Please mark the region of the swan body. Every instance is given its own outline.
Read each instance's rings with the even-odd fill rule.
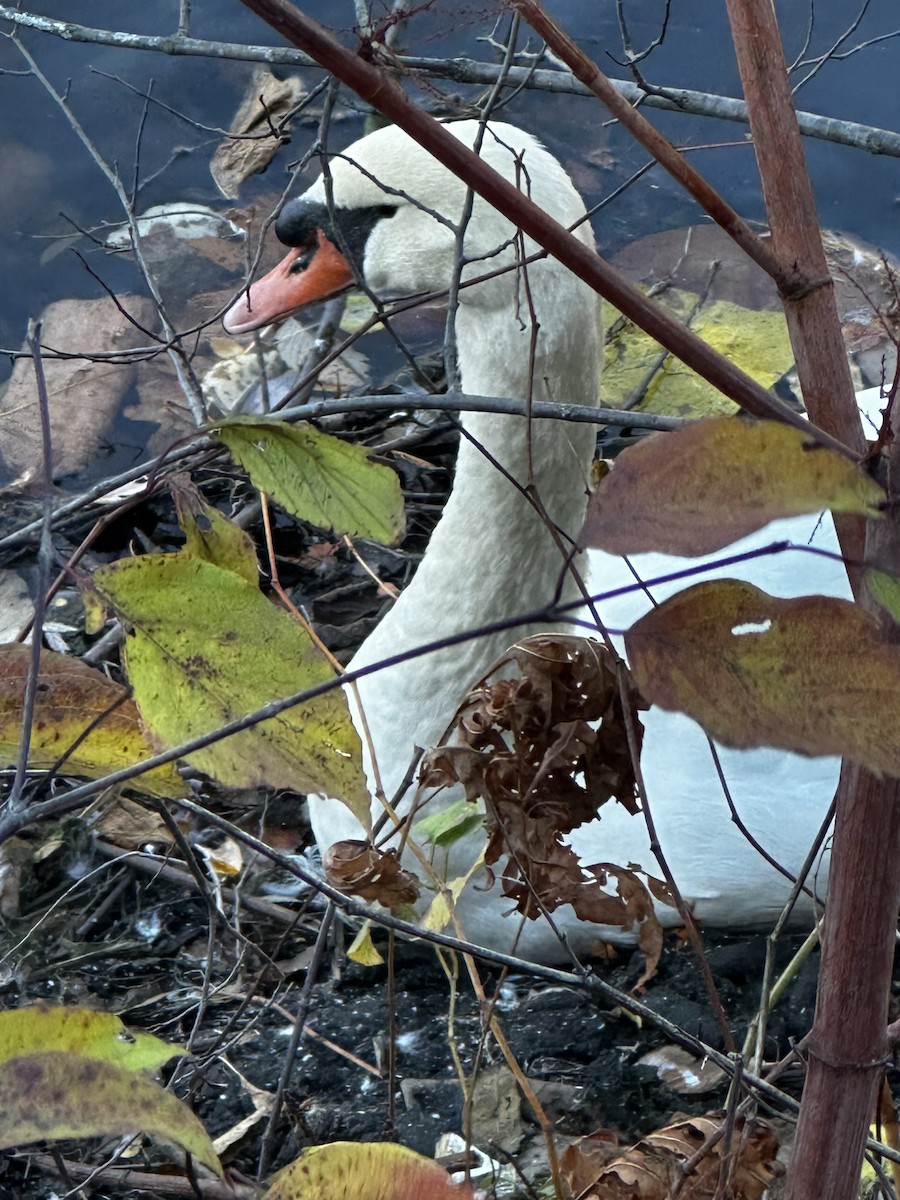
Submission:
[[[575,538],[582,523],[595,434],[589,426],[478,413],[465,415],[454,488],[415,577],[351,662],[353,670],[459,632],[551,603],[564,572],[561,549],[510,479],[533,484],[556,528]],[[435,291],[449,286],[458,254],[456,232],[466,201],[466,187],[397,128],[387,128],[363,138],[331,162],[331,208],[322,179],[284,209],[276,228],[280,239],[299,249],[237,301],[224,320],[229,332],[242,333],[352,284],[351,256],[370,290],[380,295]],[[471,394],[598,404],[601,340],[597,299],[590,289],[554,260],[542,259],[522,268],[461,289],[455,327],[462,387]],[[680,889],[702,923],[731,927],[765,926],[778,916],[792,885],[761,856],[733,823],[705,736],[689,718],[654,708],[646,715],[642,771],[661,846]],[[374,757],[364,751],[369,782],[392,798],[408,772],[415,746],[429,747],[441,737],[467,689],[512,642],[537,630],[526,627],[484,637],[376,672],[357,685]],[[734,803],[751,832],[789,872],[797,873],[830,805],[838,779],[838,760],[804,758],[774,750],[719,750]],[[560,164],[533,137],[509,125],[493,124],[485,132],[480,155],[567,227],[585,218],[583,202]],[[458,920],[470,941],[544,961],[565,958],[567,950],[547,921],[505,916],[511,904],[477,872],[456,905]],[[764,557],[707,574],[743,578],[780,597],[814,593],[850,597],[842,564],[798,551]],[[584,862],[634,863],[659,876],[643,817],[611,803],[568,838]],[[476,196],[465,230],[463,284],[537,249],[527,238],[517,244],[511,222]],[[836,534],[827,515],[777,522],[707,561],[783,539],[837,551]],[[320,847],[363,834],[348,809],[336,799],[310,798],[311,821]],[[634,940],[634,931],[587,924],[563,907],[552,915],[572,951],[586,953],[601,939]],[[607,592],[635,581],[625,561],[592,550],[588,569],[591,592]],[[600,617],[611,630],[625,630],[651,603],[637,591],[599,604]],[[631,560],[638,575],[647,581],[705,561],[644,554]],[[444,867],[448,880],[465,874],[483,847],[480,833],[457,843]],[[479,123],[465,120],[446,127],[471,146]],[[828,865],[821,860],[812,882],[821,897]],[[657,913],[666,924],[679,924],[676,910],[660,907]],[[681,588],[672,584],[652,589],[656,600]],[[575,235],[593,244],[586,221]]]

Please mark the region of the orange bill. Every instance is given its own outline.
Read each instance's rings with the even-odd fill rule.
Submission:
[[[316,245],[294,249],[270,272],[243,292],[224,316],[223,325],[229,334],[238,334],[248,332],[284,318],[307,304],[336,295],[354,283],[354,275],[347,260],[321,230],[316,230]]]

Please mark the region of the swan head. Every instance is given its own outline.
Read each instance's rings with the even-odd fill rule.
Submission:
[[[328,181],[322,176],[301,196],[287,203],[276,222],[276,236],[292,250],[278,266],[244,292],[227,312],[222,323],[230,334],[242,334],[279,320],[310,303],[333,296],[362,280],[377,295],[409,295],[444,289],[450,284],[458,257],[457,230],[463,217],[469,189],[398,127],[386,127],[367,136],[330,161]],[[532,136],[510,125],[496,124],[484,129],[479,154],[566,225],[584,219],[584,205],[561,166]],[[515,226],[485,201],[475,196],[466,229],[464,281],[515,264],[519,254]],[[499,309],[515,300],[513,273],[480,284],[461,293],[462,304]],[[478,121],[459,121],[446,127],[453,135],[472,146],[482,129]]]

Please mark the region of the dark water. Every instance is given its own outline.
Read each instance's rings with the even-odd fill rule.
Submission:
[[[221,128],[227,128],[252,67],[232,60],[187,58],[66,41],[26,29],[21,39],[56,88],[68,90],[68,102],[87,134],[130,189],[138,181],[138,211],[157,203],[188,199],[227,209],[208,174],[208,162]],[[0,351],[20,347],[27,321],[54,299],[102,295],[101,285],[59,238],[78,229],[99,233],[122,220],[120,201],[37,78],[18,73],[28,68],[10,39],[0,45],[0,118],[0,229],[3,288],[0,294]],[[900,160],[807,140],[807,151],[823,225],[853,233],[900,255]],[[504,118],[531,128],[564,158],[592,202],[613,189],[647,158],[622,130],[606,125],[603,109],[589,99],[522,93],[503,111]],[[652,82],[732,95],[741,93],[723,5],[704,0],[674,0],[666,40],[641,67]],[[827,64],[797,95],[799,108],[900,130],[900,38],[893,37]],[[423,6],[408,22],[407,52],[424,55],[463,54],[496,62],[497,52],[479,39],[489,34],[500,11],[491,1],[475,5],[466,0],[438,0]],[[660,171],[653,171],[600,216],[595,226],[601,250],[611,251],[644,233],[697,221],[697,210]],[[47,0],[38,7],[46,15],[134,33],[168,35],[176,27],[177,5],[173,0],[137,5],[101,0],[89,4]],[[548,9],[612,76],[626,77],[613,0],[549,0]],[[741,212],[750,217],[763,216],[751,148],[743,145],[695,151],[693,159]],[[193,0],[192,35],[251,44],[279,44],[279,37],[237,1]],[[647,110],[655,124],[681,146],[745,142],[744,126]],[[826,51],[849,25],[858,8],[844,0],[815,0],[809,58]],[[119,291],[137,285],[128,259],[100,251],[86,235],[75,243],[108,287]],[[897,0],[873,0],[844,50],[900,27]],[[638,50],[658,36],[661,0],[628,0],[625,6],[633,45]],[[801,52],[809,27],[810,7],[793,1],[778,5],[789,59]],[[334,3],[306,3],[303,9],[328,23],[353,45],[353,8],[345,0],[343,25]],[[427,101],[461,95],[475,98],[481,91],[436,81],[433,90],[418,93]],[[250,183],[240,201],[285,180],[285,155],[262,182]],[[143,122],[144,94],[148,89],[175,112],[152,106]],[[348,141],[360,133],[361,121],[342,125],[338,136]],[[0,379],[8,372],[8,360],[2,360]],[[602,152],[603,169],[591,164]]]

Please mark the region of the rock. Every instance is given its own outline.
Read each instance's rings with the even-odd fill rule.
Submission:
[[[49,409],[52,452],[51,475],[53,479],[83,471],[95,456],[135,378],[135,365],[126,361],[98,361],[97,356],[124,352],[149,343],[145,329],[157,326],[155,308],[149,299],[126,294],[115,304],[110,300],[62,300],[49,305],[41,315],[41,340]],[[34,367],[30,357],[19,358],[0,402],[0,428],[2,432],[0,487],[15,482],[19,487],[41,479],[43,462],[40,413]],[[53,358],[53,351],[78,357]]]

